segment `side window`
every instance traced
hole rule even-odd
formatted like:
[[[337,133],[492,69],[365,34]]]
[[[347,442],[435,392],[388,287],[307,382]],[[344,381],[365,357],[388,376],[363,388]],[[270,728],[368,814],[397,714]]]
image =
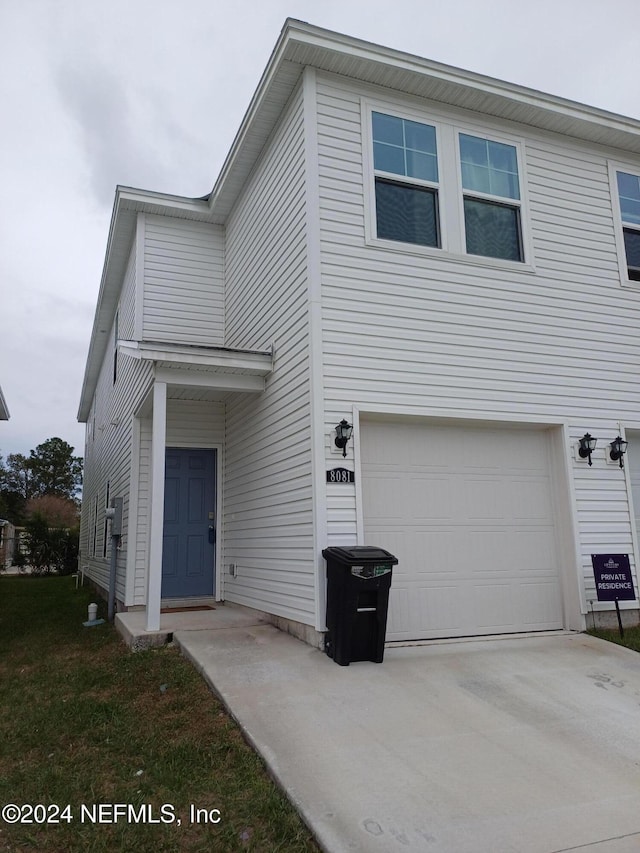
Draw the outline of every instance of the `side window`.
[[[640,281],[640,177],[626,172],[617,171],[616,174],[623,234],[628,277],[631,281]]]
[[[97,547],[97,538],[98,516],[98,500],[97,495],[94,499],[93,526],[92,529],[92,541],[91,552],[93,557],[97,556],[96,555]]]
[[[102,554],[103,558],[107,558],[108,544],[108,520],[106,515],[106,511],[109,507],[110,503],[110,483],[108,480],[106,485],[105,502],[105,516],[104,520],[103,541],[103,552]]]
[[[377,112],[372,112],[372,127],[375,180],[376,232],[378,238],[435,247],[440,247],[439,211],[438,194],[439,186],[436,132],[433,126]]]
[[[521,224],[521,199],[516,148],[512,145],[466,134],[459,133],[459,147],[463,194],[465,241],[468,254],[519,261],[524,260]]]
[[[119,323],[119,312],[116,311],[114,323],[113,355],[113,384],[115,384],[117,380],[118,368],[118,345]]]

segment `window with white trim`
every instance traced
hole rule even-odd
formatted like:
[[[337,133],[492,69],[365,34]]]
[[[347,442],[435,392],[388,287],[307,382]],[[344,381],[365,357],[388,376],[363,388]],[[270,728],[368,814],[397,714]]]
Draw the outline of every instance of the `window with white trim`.
[[[114,323],[113,350],[113,384],[115,384],[117,380],[118,370],[118,345],[119,323],[119,310],[117,310],[115,314]]]
[[[471,254],[517,261],[523,261],[523,255],[520,216],[520,192],[516,146],[463,133],[459,133],[459,145],[463,196],[466,251]]]
[[[372,112],[372,129],[375,181],[377,237],[381,238],[434,247],[440,246],[438,215],[438,164],[435,127],[429,125],[390,115]]]
[[[444,121],[422,122],[409,117],[380,111],[374,108],[369,112],[373,155],[373,169],[372,236],[377,239],[417,245],[458,254],[519,262],[525,262],[524,216],[519,144],[507,139],[469,132]]]
[[[94,499],[93,526],[92,529],[92,541],[91,552],[93,557],[96,557],[97,549],[97,541],[98,519],[98,499],[97,495]]]
[[[622,171],[616,170],[616,175],[625,254],[628,279],[640,282],[640,176]]]
[[[104,518],[103,541],[103,545],[102,554],[103,558],[107,558],[108,548],[108,525],[107,510],[110,504],[110,481],[107,481],[106,485],[105,500],[105,513]]]

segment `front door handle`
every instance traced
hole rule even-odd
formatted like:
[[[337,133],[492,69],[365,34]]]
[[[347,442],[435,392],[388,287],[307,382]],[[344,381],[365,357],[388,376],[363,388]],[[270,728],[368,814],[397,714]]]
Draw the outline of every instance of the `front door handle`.
[[[210,544],[215,544],[216,538],[215,529],[213,526],[209,526],[208,531],[208,539]]]

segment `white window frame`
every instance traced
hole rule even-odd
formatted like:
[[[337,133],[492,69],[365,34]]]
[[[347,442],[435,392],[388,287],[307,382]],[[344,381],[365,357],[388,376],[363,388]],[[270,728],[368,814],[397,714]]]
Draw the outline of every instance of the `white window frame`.
[[[618,189],[617,172],[623,172],[640,177],[640,164],[632,165],[628,163],[609,160],[608,165],[610,190],[616,245],[620,278],[621,286],[640,291],[640,282],[629,278],[624,237],[624,227],[634,227],[623,223],[621,207]],[[633,229],[640,231],[640,225]]]
[[[93,510],[92,544],[91,551],[92,557],[96,558],[97,554],[97,541],[98,519],[98,496],[96,495],[93,502],[94,503]]]
[[[438,246],[429,246],[417,243],[406,243],[385,238],[374,238],[386,244],[396,244],[417,246],[422,249],[440,251],[445,245],[444,227],[443,218],[440,211],[442,186],[441,155],[441,139],[438,124],[427,120],[423,116],[417,118],[410,114],[402,114],[396,111],[380,110],[373,107],[368,111],[368,125],[370,138],[371,168],[373,176],[373,221],[374,227],[377,231],[376,186],[376,177],[397,184],[404,184],[410,187],[423,188],[434,192],[436,203],[436,225],[438,242]],[[373,147],[372,117],[374,112],[378,112],[398,118],[413,121],[434,128],[436,143],[436,160],[439,180],[435,182],[375,169]]]
[[[118,362],[118,347],[119,325],[119,315],[120,309],[118,304],[114,317],[113,336],[113,360],[112,385],[115,385],[117,381],[119,365]]]
[[[487,129],[486,125],[481,126],[472,121],[464,123],[433,110],[425,111],[376,99],[362,99],[361,104],[365,201],[365,240],[368,245],[393,251],[425,255],[478,265],[530,272],[534,271],[532,242],[527,188],[528,184],[524,154],[525,144],[522,138]],[[374,170],[372,120],[373,111],[429,125],[435,128],[438,163],[437,199],[440,246],[435,247],[377,238],[375,176],[417,186],[434,187],[428,182]],[[520,199],[508,199],[463,189],[459,137],[460,133],[509,145],[515,149],[517,158]],[[519,261],[467,253],[464,214],[464,195],[519,208],[520,230],[523,258]]]
[[[107,534],[108,532],[108,521],[107,512],[110,502],[110,480],[107,480],[105,490],[105,500],[104,505],[105,509],[103,523],[103,533],[102,554],[102,558],[106,559],[110,551],[109,543]]]
[[[520,265],[527,262],[528,256],[527,248],[525,244],[523,198],[524,190],[522,183],[522,163],[523,159],[520,145],[516,144],[511,138],[506,138],[485,132],[474,131],[456,126],[455,131],[456,157],[458,174],[459,194],[459,220],[462,233],[462,243],[464,253],[470,256],[466,248],[466,224],[464,210],[464,199],[468,198],[518,209],[519,225],[519,238],[523,257],[519,260],[501,259],[481,255],[470,255],[478,259],[500,260]],[[462,162],[460,154],[460,138],[463,134],[487,141],[505,144],[515,149],[517,162],[519,187],[519,199],[507,198],[474,190],[464,189],[462,181]]]

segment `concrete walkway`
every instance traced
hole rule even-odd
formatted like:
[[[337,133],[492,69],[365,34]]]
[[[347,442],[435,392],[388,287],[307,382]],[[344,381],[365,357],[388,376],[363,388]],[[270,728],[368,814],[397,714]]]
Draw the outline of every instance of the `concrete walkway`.
[[[384,664],[356,663],[341,668],[322,653],[268,625],[250,625],[213,631],[177,631],[173,637],[204,675],[292,799],[324,850],[334,853],[412,851],[435,853],[557,853],[568,850],[589,853],[638,853],[640,849],[640,655],[583,635],[553,635],[443,643],[387,649]]]

